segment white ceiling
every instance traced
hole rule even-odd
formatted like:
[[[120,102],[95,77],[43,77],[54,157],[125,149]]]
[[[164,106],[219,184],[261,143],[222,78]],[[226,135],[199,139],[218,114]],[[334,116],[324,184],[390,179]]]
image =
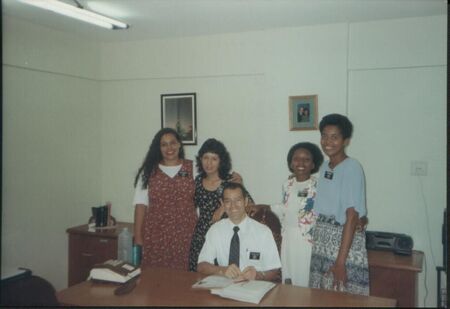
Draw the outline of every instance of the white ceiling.
[[[128,30],[108,30],[94,26],[22,3],[17,0],[2,0],[2,10],[4,15],[12,16],[55,29],[80,35],[87,38],[103,41],[125,41],[225,33],[259,30],[281,27],[294,27],[308,25],[347,22],[355,22],[373,20],[447,14],[447,0],[441,0],[78,0],[81,5],[88,9],[131,24]],[[73,0],[61,0],[70,4],[75,4]]]

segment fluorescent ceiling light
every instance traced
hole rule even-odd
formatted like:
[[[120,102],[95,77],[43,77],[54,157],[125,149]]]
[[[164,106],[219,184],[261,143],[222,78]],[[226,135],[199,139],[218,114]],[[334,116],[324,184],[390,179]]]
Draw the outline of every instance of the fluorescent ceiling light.
[[[94,24],[98,26],[103,27],[109,29],[125,29],[129,27],[129,25],[125,23],[109,18],[93,12],[87,10],[81,7],[74,6],[55,0],[18,0],[21,2],[41,8],[52,11],[56,13],[60,14]],[[77,4],[79,3],[75,1]]]

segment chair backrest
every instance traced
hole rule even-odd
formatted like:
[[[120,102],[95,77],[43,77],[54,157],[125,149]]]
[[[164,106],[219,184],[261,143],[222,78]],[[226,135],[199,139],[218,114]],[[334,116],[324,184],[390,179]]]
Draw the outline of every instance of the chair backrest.
[[[270,228],[274,237],[275,241],[277,245],[278,251],[280,254],[282,237],[281,234],[281,224],[277,216],[270,210],[266,208],[260,207],[262,208],[251,217],[255,220],[263,224],[264,224]]]
[[[1,284],[1,296],[0,305],[6,307],[13,306],[11,307],[20,306],[42,306],[46,307],[51,306],[59,306],[55,290],[51,283],[44,279],[37,276],[30,276],[30,277],[14,280],[10,280]]]

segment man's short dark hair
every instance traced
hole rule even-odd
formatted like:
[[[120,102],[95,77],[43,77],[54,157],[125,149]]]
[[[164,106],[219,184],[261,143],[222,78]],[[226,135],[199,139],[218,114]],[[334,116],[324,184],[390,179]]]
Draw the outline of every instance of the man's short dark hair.
[[[242,184],[234,182],[226,182],[224,185],[221,197],[222,201],[224,197],[225,190],[231,190],[240,189],[243,197],[246,197],[246,193],[245,195],[246,190],[244,186]]]

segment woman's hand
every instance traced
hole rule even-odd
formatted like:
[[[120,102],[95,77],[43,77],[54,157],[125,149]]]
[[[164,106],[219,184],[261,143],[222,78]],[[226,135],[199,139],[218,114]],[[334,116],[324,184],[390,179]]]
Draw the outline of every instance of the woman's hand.
[[[365,230],[367,226],[368,222],[368,218],[365,216],[364,216],[360,218],[359,219],[356,226],[356,232],[361,232]]]
[[[243,184],[243,180],[240,174],[236,172],[232,172],[230,182],[234,182],[238,183]]]
[[[253,214],[250,215],[250,213],[252,210],[252,206],[254,206],[255,205],[253,201],[254,200],[249,199],[248,203],[245,207],[245,211],[249,216],[253,216]]]
[[[222,204],[220,207],[216,209],[213,215],[211,222],[214,223],[220,220],[225,210],[224,211],[224,207]]]
[[[143,246],[143,239],[141,235],[135,235],[134,238],[134,244],[138,245]]]
[[[270,209],[270,206],[265,204],[258,204],[256,205],[252,204],[247,206],[247,214],[251,217],[253,217],[258,211],[262,210],[262,211]]]
[[[343,227],[342,233],[341,242],[336,260],[334,264],[327,272],[333,274],[333,287],[340,291],[344,290],[347,279],[347,277],[345,265],[350,248],[352,243],[356,228],[357,223],[359,219],[358,212],[356,212],[354,208],[352,207],[346,209],[346,221]]]
[[[344,290],[347,281],[347,277],[345,265],[334,264],[334,265],[329,268],[328,272],[329,276],[331,273],[333,276],[333,287],[335,290],[342,291]]]

